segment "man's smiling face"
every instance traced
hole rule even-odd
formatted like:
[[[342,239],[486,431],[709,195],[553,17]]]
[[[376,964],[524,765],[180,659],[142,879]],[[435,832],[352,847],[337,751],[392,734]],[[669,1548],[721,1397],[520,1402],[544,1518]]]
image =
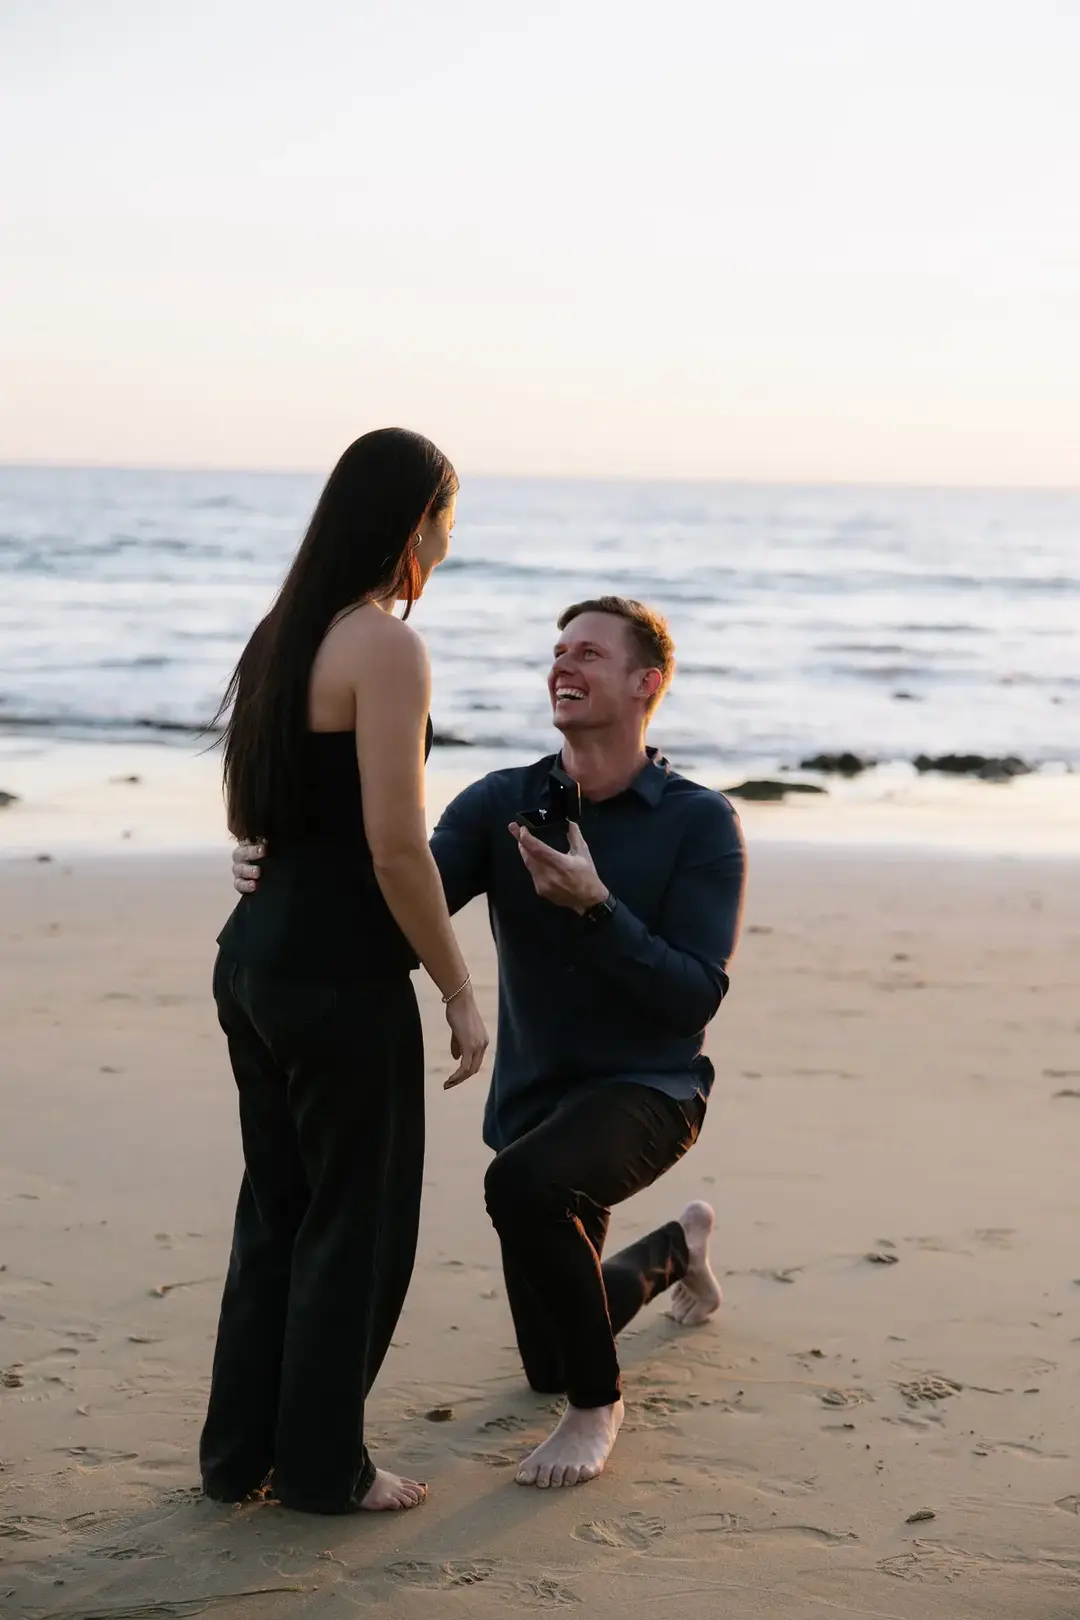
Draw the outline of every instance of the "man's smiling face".
[[[554,659],[548,680],[555,727],[566,735],[610,727],[640,716],[655,681],[650,681],[650,672],[640,668],[632,630],[625,620],[607,613],[587,612],[570,621],[554,648]]]

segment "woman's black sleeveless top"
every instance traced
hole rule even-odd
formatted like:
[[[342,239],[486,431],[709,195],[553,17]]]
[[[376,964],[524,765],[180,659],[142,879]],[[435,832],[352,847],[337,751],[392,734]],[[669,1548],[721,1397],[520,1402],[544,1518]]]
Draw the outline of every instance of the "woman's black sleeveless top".
[[[217,939],[222,953],[229,960],[290,979],[389,979],[410,973],[419,965],[415,954],[393,918],[377,884],[363,823],[361,786],[353,732],[306,733],[305,766],[294,819],[298,832],[270,846],[255,893],[242,896]],[[428,720],[426,753],[430,752],[433,728]]]

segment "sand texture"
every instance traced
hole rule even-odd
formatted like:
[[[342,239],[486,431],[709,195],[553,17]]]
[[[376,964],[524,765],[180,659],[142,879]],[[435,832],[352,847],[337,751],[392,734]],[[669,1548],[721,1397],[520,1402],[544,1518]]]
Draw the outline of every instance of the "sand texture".
[[[215,931],[228,906],[227,858],[13,861],[0,867],[0,1607],[5,1620],[172,1620],[187,1617],[503,1616],[511,1613],[803,1620],[1067,1620],[1080,1602],[1080,864],[842,853],[770,846],[758,852],[733,992],[711,1035],[719,1077],[703,1139],[676,1171],[616,1215],[615,1242],[705,1195],[718,1207],[717,1263],[728,1301],[713,1324],[683,1332],[654,1305],[624,1340],[628,1420],[607,1476],[578,1490],[541,1493],[514,1486],[513,1464],[552,1422],[551,1405],[526,1391],[516,1362],[493,1236],[482,1205],[481,1083],[445,1096],[439,1086],[450,1066],[435,996],[423,989],[429,1044],[430,1149],[420,1259],[398,1338],[369,1411],[377,1457],[429,1480],[432,1500],[411,1515],[321,1520],[262,1505],[228,1510],[198,1500],[195,1454],[240,1161],[233,1091],[208,992]],[[482,909],[462,919],[468,957],[490,1008],[496,969]]]

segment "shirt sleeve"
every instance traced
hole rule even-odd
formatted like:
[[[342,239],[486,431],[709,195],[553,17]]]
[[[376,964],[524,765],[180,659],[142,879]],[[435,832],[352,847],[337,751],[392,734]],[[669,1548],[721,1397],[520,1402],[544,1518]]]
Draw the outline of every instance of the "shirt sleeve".
[[[490,864],[489,797],[487,779],[481,779],[456,797],[444,811],[431,838],[430,847],[442,880],[449,911],[455,913],[488,888]]]
[[[746,868],[745,848],[738,817],[727,800],[717,793],[706,800],[686,831],[654,933],[618,899],[612,916],[594,928],[584,923],[580,943],[581,959],[632,997],[637,1010],[675,1034],[687,1036],[701,1032],[717,1012],[729,985],[727,966],[737,944],[742,915]]]

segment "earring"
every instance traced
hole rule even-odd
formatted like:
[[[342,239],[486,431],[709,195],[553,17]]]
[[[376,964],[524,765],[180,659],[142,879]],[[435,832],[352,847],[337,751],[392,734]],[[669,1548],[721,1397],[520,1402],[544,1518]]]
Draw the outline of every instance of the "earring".
[[[414,552],[418,550],[421,543],[422,537],[418,531],[413,540],[411,548]]]

